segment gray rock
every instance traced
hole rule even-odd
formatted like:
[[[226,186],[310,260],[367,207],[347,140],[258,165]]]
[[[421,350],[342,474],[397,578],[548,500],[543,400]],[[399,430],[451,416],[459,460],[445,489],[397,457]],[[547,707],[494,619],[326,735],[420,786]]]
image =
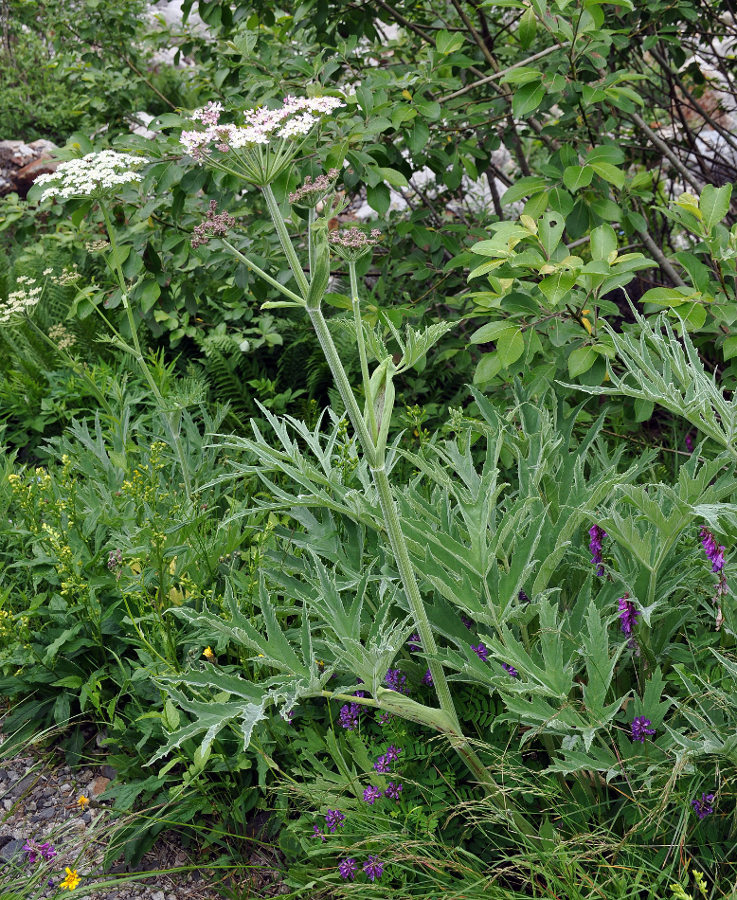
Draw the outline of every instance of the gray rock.
[[[0,859],[6,862],[10,862],[15,857],[21,855],[24,842],[20,840],[10,840],[0,850]]]
[[[10,792],[10,796],[16,798],[22,795],[22,793],[34,783],[36,777],[32,774],[28,774],[15,783]]]
[[[165,900],[165,896],[163,891],[155,891],[151,896],[151,900]]]

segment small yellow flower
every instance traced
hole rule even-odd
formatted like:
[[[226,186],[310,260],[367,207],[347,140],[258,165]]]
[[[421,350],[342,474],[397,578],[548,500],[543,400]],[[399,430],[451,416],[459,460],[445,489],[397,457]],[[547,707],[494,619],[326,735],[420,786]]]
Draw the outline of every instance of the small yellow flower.
[[[90,802],[89,798],[84,795],[80,795],[78,799],[77,803],[83,810],[88,806]]]
[[[67,867],[65,870],[66,872],[66,876],[59,886],[62,889],[74,890],[79,884],[81,880],[76,869],[74,870]]]
[[[215,655],[211,648],[212,647],[207,646],[203,652],[203,656],[207,659],[211,661],[215,659]]]

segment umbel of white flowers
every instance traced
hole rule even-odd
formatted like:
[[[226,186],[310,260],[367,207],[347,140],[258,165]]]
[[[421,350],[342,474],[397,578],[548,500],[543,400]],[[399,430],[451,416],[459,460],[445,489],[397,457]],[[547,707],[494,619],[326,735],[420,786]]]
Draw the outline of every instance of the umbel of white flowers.
[[[60,164],[54,173],[44,174],[38,177],[35,183],[48,186],[41,196],[41,201],[50,198],[57,197],[62,200],[83,197],[98,197],[113,193],[121,186],[140,181],[141,176],[137,169],[148,161],[146,158],[109,150],[88,154],[83,157],[66,161]]]
[[[274,179],[291,161],[301,141],[324,116],[345,105],[340,98],[329,96],[309,98],[286,96],[281,107],[274,109],[260,107],[244,111],[245,126],[219,122],[223,107],[219,102],[210,102],[204,107],[194,111],[191,118],[206,127],[199,130],[183,131],[180,140],[189,156],[201,163],[206,161],[213,166],[231,174],[236,174],[257,185],[265,185]]]
[[[0,324],[5,324],[30,312],[39,301],[43,288],[36,283],[36,279],[29,276],[19,276],[16,283],[16,290],[10,292],[5,302],[0,303]]]

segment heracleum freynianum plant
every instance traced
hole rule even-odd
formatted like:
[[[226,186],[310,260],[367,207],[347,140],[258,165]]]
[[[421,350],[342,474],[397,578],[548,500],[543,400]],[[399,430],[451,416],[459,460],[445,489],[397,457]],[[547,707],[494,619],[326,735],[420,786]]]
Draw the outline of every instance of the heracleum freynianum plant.
[[[413,366],[448,329],[443,325],[432,326],[420,334],[409,330],[405,339],[393,332],[402,352],[399,361],[373,336],[372,354],[379,362],[371,373],[367,343],[372,337],[363,327],[355,263],[376,244],[377,232],[367,235],[356,229],[330,235],[327,222],[337,211],[329,199],[336,172],[306,182],[290,199],[308,207],[307,266],[306,274],[272,189],[272,182],[291,165],[304,137],[326,116],[345,104],[337,97],[289,98],[278,109],[258,108],[244,112],[245,125],[221,124],[222,105],[213,102],[193,113],[192,119],[205,127],[182,133],[181,142],[193,159],[257,186],[262,192],[297,289],[285,287],[222,237],[223,243],[244,263],[282,293],[286,300],[265,305],[303,308],[308,315],[370,470],[380,503],[385,531],[411,612],[411,619],[426,655],[439,707],[428,707],[387,688],[354,663],[353,668],[371,690],[374,698],[357,698],[346,695],[344,699],[376,707],[421,724],[445,735],[472,773],[492,797],[498,796],[503,804],[501,792],[462,730],[402,529],[387,470],[387,440],[395,398],[394,377]],[[360,407],[322,311],[322,302],[329,285],[331,248],[348,263],[353,314],[365,406]],[[517,811],[509,811],[520,831],[530,835],[534,830]],[[314,693],[330,696],[317,676]],[[212,232],[222,235],[222,222],[214,224]],[[323,215],[317,216],[316,207],[324,205]]]

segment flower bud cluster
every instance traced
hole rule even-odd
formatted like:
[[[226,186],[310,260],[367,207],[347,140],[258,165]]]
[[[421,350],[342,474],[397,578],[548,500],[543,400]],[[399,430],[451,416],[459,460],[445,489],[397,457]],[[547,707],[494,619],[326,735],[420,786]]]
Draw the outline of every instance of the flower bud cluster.
[[[76,344],[76,337],[70,332],[69,332],[63,324],[57,323],[50,327],[48,333],[49,338],[54,341],[60,350],[65,350]]]
[[[310,176],[307,176],[303,184],[293,192],[289,194],[288,198],[290,203],[313,208],[319,204],[333,188],[339,173],[338,169],[332,168],[328,173],[317,176],[313,181]]]
[[[78,197],[88,197],[114,193],[118,188],[141,180],[141,174],[135,170],[148,161],[144,158],[109,150],[105,150],[61,163],[53,173],[43,174],[36,179],[36,184],[46,184],[50,186],[41,195],[42,201],[48,198],[58,197],[63,200]]]
[[[382,236],[379,229],[372,229],[369,235],[356,227],[339,231],[331,232],[329,236],[330,243],[338,255],[349,261],[355,261],[371,251],[372,247],[376,245]]]
[[[235,218],[227,212],[217,213],[217,202],[211,199],[205,220],[193,228],[193,236],[191,242],[192,247],[195,248],[208,242],[211,236],[224,236],[235,223]]]

